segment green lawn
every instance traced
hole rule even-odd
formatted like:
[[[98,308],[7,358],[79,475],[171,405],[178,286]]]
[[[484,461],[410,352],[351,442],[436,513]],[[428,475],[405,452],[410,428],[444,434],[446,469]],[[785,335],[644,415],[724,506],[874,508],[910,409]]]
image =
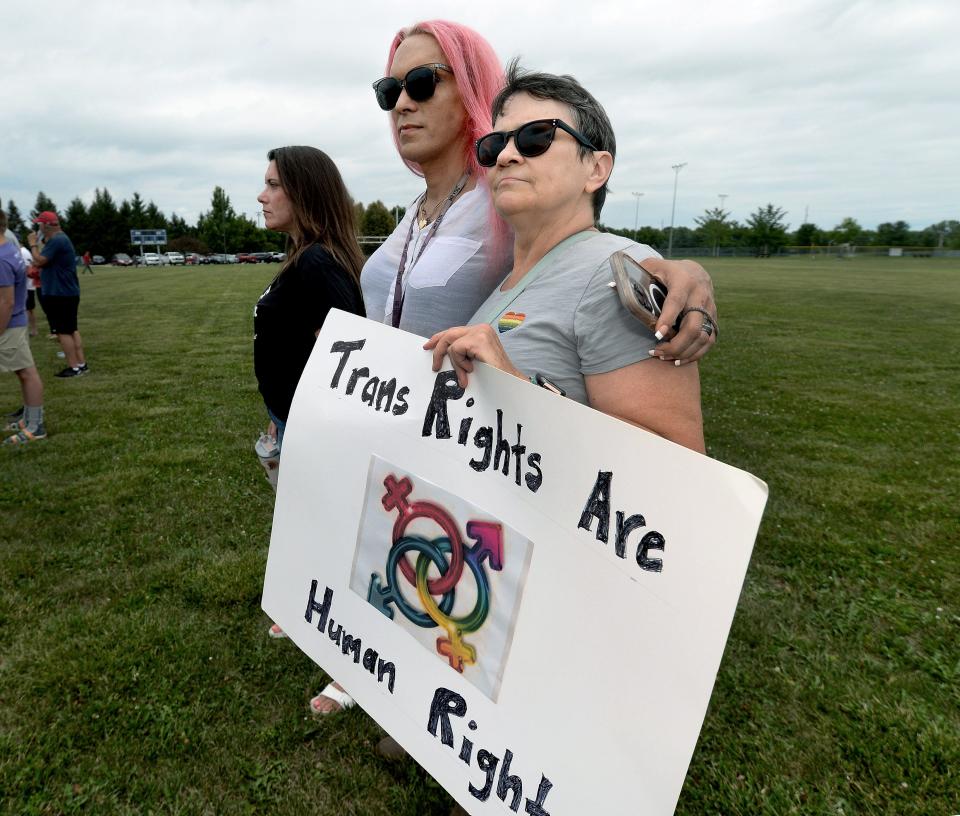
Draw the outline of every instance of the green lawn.
[[[252,305],[276,266],[146,270],[101,268],[84,278],[80,321],[92,374],[75,380],[57,380],[56,343],[38,337],[32,347],[46,385],[48,441],[0,454],[0,812],[12,814],[444,814],[451,799],[413,762],[391,765],[373,754],[380,730],[357,708],[338,718],[313,720],[305,705],[326,679],[289,641],[270,641],[259,604],[273,499],[250,447],[265,419],[252,374]],[[721,342],[701,368],[709,453],[766,479],[771,496],[710,707],[677,812],[681,814],[952,814],[960,812],[960,475],[957,402],[960,395],[960,262],[907,259],[794,259],[711,261],[721,308]],[[20,404],[16,379],[0,374],[0,410]]]

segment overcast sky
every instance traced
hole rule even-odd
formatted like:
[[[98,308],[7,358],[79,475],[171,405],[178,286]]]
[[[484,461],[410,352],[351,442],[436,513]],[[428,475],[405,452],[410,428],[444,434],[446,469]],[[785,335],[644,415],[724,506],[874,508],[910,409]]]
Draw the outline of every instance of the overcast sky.
[[[617,134],[618,156],[602,221],[631,228],[639,211],[639,224],[669,225],[675,164],[687,162],[679,174],[676,223],[686,225],[726,194],[726,207],[738,221],[769,201],[784,208],[793,229],[805,219],[829,228],[851,215],[867,227],[902,218],[918,229],[946,218],[960,219],[960,0],[823,0],[647,3],[492,0],[476,3],[363,0],[353,2],[210,0],[23,3],[4,3],[1,75],[0,201],[14,200],[26,216],[41,189],[64,211],[75,195],[90,204],[95,187],[107,187],[117,203],[136,192],[191,223],[209,206],[213,186],[224,186],[236,210],[256,217],[267,149],[284,144],[312,144],[326,150],[338,164],[355,199],[407,205],[423,187],[398,159],[369,83],[383,75],[387,48],[395,30],[420,19],[444,17],[468,24],[487,36],[503,62],[518,54],[527,67],[574,75],[605,105]]]

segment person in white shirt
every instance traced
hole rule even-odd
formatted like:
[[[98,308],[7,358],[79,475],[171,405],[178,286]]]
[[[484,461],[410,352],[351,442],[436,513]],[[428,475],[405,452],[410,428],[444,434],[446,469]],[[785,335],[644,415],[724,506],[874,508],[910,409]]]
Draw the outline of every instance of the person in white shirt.
[[[30,273],[33,267],[32,253],[25,247],[20,245],[20,252],[27,270],[27,295],[26,306],[29,336],[32,337],[37,336],[37,332],[35,309],[36,301],[35,288],[36,290],[35,279]]]

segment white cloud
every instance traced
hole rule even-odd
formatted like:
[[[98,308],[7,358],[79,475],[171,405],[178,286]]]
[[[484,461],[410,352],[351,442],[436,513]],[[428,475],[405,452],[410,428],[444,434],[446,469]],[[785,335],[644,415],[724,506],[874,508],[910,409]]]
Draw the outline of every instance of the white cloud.
[[[18,113],[3,129],[0,196],[28,211],[41,189],[63,209],[77,194],[89,203],[95,187],[107,187],[118,201],[136,192],[190,221],[208,207],[213,185],[224,186],[237,210],[253,214],[269,147],[302,142],[322,147],[337,161],[355,198],[406,204],[419,190],[418,181],[399,162],[369,86],[381,73],[394,30],[419,18],[448,17],[470,24],[488,37],[503,60],[520,54],[526,66],[576,75],[606,105],[618,135],[618,160],[603,221],[632,227],[636,203],[631,191],[643,191],[639,221],[655,225],[669,217],[674,177],[671,164],[688,162],[679,178],[677,223],[686,224],[726,193],[726,204],[740,220],[768,201],[784,207],[792,224],[800,224],[805,207],[820,226],[832,226],[849,214],[868,226],[902,218],[917,227],[959,215],[960,181],[951,169],[957,149],[956,77],[960,74],[955,38],[960,12],[952,0],[750,2],[732,5],[676,0],[669,4],[494,1],[477,8],[441,2],[331,4],[304,0],[270,2],[79,3],[54,2],[42,19],[25,3],[5,12],[6,45],[0,57],[7,94]]]

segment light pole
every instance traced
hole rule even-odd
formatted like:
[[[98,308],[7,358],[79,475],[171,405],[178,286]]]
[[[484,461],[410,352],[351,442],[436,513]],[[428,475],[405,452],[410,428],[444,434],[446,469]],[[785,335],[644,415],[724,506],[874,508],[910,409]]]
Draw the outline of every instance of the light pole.
[[[677,188],[679,171],[687,164],[686,162],[671,166],[675,173],[675,181],[674,186],[669,239],[668,244],[668,258],[672,257],[672,253],[673,235],[675,219],[675,209],[677,193]]]
[[[720,201],[720,211],[718,220],[722,225],[722,221],[725,215],[724,210],[725,199],[728,197],[728,194],[718,194]],[[714,255],[719,258],[719,240],[715,241]],[[718,223],[718,232],[721,228]]]
[[[638,224],[639,208],[640,198],[645,194],[642,192],[632,192],[632,194],[636,200],[635,216],[634,237],[635,241],[637,237]]]

